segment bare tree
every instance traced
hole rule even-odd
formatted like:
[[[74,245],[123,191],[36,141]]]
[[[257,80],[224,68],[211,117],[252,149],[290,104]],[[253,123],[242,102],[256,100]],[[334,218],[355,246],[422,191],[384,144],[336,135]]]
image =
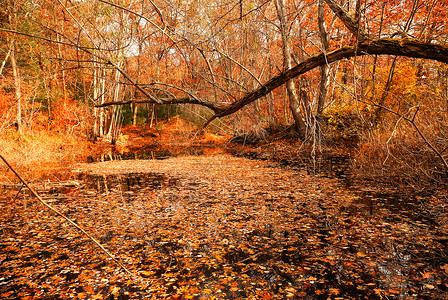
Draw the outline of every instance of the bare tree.
[[[22,134],[22,108],[23,104],[20,73],[17,63],[17,56],[16,52],[17,48],[15,36],[11,36],[8,42],[9,49],[8,53],[10,57],[11,65],[13,73],[15,94],[16,108],[16,119],[17,129],[20,134]],[[18,7],[14,1],[12,3],[9,1],[7,1],[9,14],[8,19],[9,25],[12,29],[17,30],[17,11]]]
[[[284,0],[274,0],[279,21],[279,27],[282,41],[283,63],[283,71],[285,72],[289,71],[292,67],[293,60],[292,55],[291,43],[290,38],[290,31],[291,25],[288,21],[286,17],[285,10],[285,5]],[[289,104],[294,120],[295,124],[295,129],[297,133],[300,137],[304,138],[306,134],[306,126],[303,115],[300,109],[299,98],[297,94],[297,89],[293,78],[286,80],[286,87],[289,100]],[[302,97],[301,100],[306,102],[306,98]],[[309,106],[306,103],[305,106]]]
[[[317,110],[316,112],[317,116],[321,116],[325,106],[327,95],[330,76],[329,77],[330,67],[328,63],[324,65],[320,66],[320,81],[318,98],[317,105]],[[318,19],[319,35],[321,43],[322,48],[322,52],[326,53],[329,49],[330,45],[329,44],[329,34],[325,25],[325,17],[324,0],[319,0],[318,9]]]
[[[137,99],[114,99],[100,103],[96,103],[96,107],[141,103],[168,104],[187,103],[199,105],[210,109],[213,114],[208,120],[205,126],[215,119],[231,115],[257,100],[266,96],[282,85],[287,85],[290,100],[296,98],[293,79],[314,69],[323,66],[328,66],[334,62],[358,56],[373,55],[391,55],[429,59],[448,63],[447,46],[401,35],[391,35],[387,37],[377,37],[369,36],[364,28],[359,25],[361,1],[357,2],[356,16],[352,17],[343,7],[331,0],[324,1],[355,39],[347,40],[342,47],[330,50],[328,35],[325,31],[322,14],[323,2],[319,6],[321,28],[319,36],[323,45],[317,53],[310,53],[293,67],[291,58],[293,53],[289,36],[291,24],[285,17],[284,4],[283,0],[276,0],[275,13],[280,25],[282,47],[281,54],[271,52],[273,48],[268,48],[269,43],[275,43],[276,39],[261,33],[262,25],[254,29],[250,35],[253,40],[252,44],[241,45],[242,38],[236,34],[247,34],[247,30],[238,31],[240,20],[252,16],[253,20],[249,24],[256,24],[257,19],[251,15],[266,9],[268,0],[251,9],[241,9],[242,2],[227,3],[218,14],[213,16],[202,7],[199,11],[197,19],[191,19],[189,13],[193,12],[168,2],[160,6],[155,3],[152,7],[139,10],[132,2],[127,8],[105,0],[99,0],[104,5],[113,8],[135,18],[141,18],[142,22],[136,23],[144,29],[147,36],[143,45],[146,60],[153,68],[138,74],[138,80],[120,65],[116,54],[136,45],[133,26],[119,15],[123,22],[118,25],[114,33],[122,29],[126,35],[121,38],[111,37],[111,25],[105,26],[102,32],[99,25],[85,13],[80,12],[75,16],[75,11],[83,5],[94,5],[90,2],[82,3],[70,10],[64,8],[79,28],[78,38],[58,33],[65,41],[60,41],[3,28],[0,30],[13,34],[24,34],[47,42],[71,45],[78,51],[90,57],[90,62],[77,62],[78,66],[94,69],[98,64],[108,70],[113,69],[120,73],[120,85],[133,86],[142,95]],[[242,52],[240,47],[248,47],[262,44],[269,56],[282,58],[283,67],[279,69],[280,73],[268,78],[264,62],[257,61],[260,57],[249,51]],[[290,101],[290,106],[294,112],[295,120],[299,132],[304,133],[305,124],[303,113],[295,101]],[[317,112],[321,113],[323,108],[325,79],[322,82]],[[149,72],[153,70],[163,71],[163,75],[155,76]],[[107,16],[103,16],[101,21],[107,23]],[[113,76],[106,80],[114,81]],[[260,30],[259,37],[254,35]],[[102,94],[97,92],[99,98]]]

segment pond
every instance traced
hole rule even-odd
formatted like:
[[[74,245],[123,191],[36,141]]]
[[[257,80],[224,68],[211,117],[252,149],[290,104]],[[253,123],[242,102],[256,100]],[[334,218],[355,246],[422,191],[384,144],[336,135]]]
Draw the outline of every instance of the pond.
[[[446,298],[448,277],[446,203],[442,199],[381,194],[374,190],[350,188],[340,179],[294,166],[221,154],[209,156],[204,155],[168,157],[164,159],[104,161],[78,165],[72,174],[78,185],[59,187],[49,194],[43,189],[38,189],[47,200],[91,234],[137,276],[128,279],[122,270],[83,235],[40,207],[27,194],[14,192],[0,198],[4,213],[1,217],[2,231],[0,278],[0,293],[11,299],[27,295],[34,298],[68,297],[138,299],[147,297],[181,299],[285,299],[441,299]]]

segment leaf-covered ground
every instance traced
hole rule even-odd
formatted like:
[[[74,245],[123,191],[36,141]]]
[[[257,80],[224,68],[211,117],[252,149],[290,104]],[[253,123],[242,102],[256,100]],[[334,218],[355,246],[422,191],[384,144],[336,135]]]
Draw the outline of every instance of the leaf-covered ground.
[[[95,237],[136,276],[129,276],[87,238],[38,203],[24,190],[5,188],[0,192],[0,299],[144,299],[446,299],[448,295],[448,206],[446,196],[417,197],[383,194],[379,191],[347,189],[339,180],[307,174],[303,171],[264,161],[233,157],[228,155],[215,155],[149,160],[113,161],[79,165],[73,175],[76,182],[42,183],[36,187],[48,201]]]

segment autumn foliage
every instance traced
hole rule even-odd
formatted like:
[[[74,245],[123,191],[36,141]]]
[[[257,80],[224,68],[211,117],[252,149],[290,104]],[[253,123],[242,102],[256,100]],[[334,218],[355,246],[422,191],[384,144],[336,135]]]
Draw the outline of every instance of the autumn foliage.
[[[179,1],[53,1],[5,0],[0,7],[0,154],[60,212],[84,228],[134,273],[130,276],[84,236],[34,201],[5,163],[0,164],[0,299],[135,299],[446,299],[448,266],[447,256],[448,102],[447,1],[394,0],[336,1],[328,0],[216,1],[195,0]]]

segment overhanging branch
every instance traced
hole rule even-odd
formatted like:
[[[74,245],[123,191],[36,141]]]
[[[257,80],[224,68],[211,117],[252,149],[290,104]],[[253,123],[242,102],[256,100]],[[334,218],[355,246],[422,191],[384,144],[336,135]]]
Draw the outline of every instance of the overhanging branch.
[[[417,40],[405,39],[394,39],[382,38],[384,39],[370,40],[366,41],[355,46],[341,48],[325,54],[321,54],[311,57],[289,70],[274,77],[260,87],[245,95],[244,97],[230,105],[224,110],[211,118],[206,124],[209,124],[212,119],[229,115],[234,113],[250,103],[266,95],[289,80],[305,73],[317,67],[337,61],[355,56],[370,55],[393,55],[417,58],[429,59],[442,62],[448,64],[448,47],[443,45],[439,45],[428,43],[423,43]]]
[[[144,103],[165,104],[195,104],[203,106],[208,108],[215,112],[215,114],[220,113],[225,110],[224,106],[219,104],[203,100],[201,100],[189,97],[184,97],[182,98],[158,98],[159,102],[155,102],[155,101],[151,99],[133,100],[124,101],[106,102],[102,104],[96,105],[94,106],[98,108],[105,107],[116,105],[122,105],[139,103],[140,104]]]

